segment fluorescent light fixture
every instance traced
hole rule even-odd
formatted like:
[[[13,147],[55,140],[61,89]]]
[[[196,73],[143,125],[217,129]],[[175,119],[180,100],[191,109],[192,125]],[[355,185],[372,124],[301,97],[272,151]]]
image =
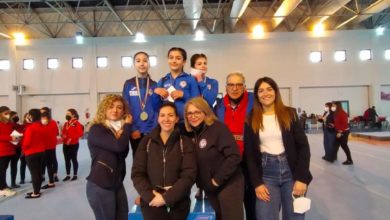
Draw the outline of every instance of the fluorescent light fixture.
[[[254,26],[252,33],[253,37],[256,39],[262,38],[264,35],[264,27],[260,24],[258,24]]]
[[[0,70],[9,70],[10,68],[10,61],[8,60],[0,60]]]
[[[7,34],[0,32],[0,36],[2,36],[6,38],[11,39],[12,37]]]
[[[384,34],[385,29],[386,28],[382,26],[378,26],[376,29],[376,34],[380,36]]]
[[[104,68],[108,66],[108,61],[107,57],[97,57],[97,67],[100,68]]]
[[[390,49],[386,49],[385,52],[385,58],[386,60],[390,60]]]
[[[57,69],[59,65],[59,62],[57,58],[48,58],[47,61],[47,68],[50,69]]]
[[[362,61],[372,60],[372,54],[370,49],[362,49],[364,50],[360,50],[359,56]]]
[[[25,34],[20,32],[15,32],[17,33],[13,33],[13,36],[15,40],[15,44],[18,45],[24,45],[26,43],[25,38]]]
[[[310,52],[309,58],[312,63],[318,63],[322,61],[322,52],[320,51],[314,51]]]
[[[77,69],[81,69],[83,66],[83,58],[79,57],[75,57],[77,58],[72,58],[72,68]]]
[[[195,39],[193,40],[198,41],[203,41],[204,39],[204,32],[201,30],[197,30],[195,33]]]
[[[146,42],[145,37],[145,35],[143,33],[139,32],[137,32],[135,36],[134,42],[138,43],[142,43]]]
[[[76,32],[75,36],[76,40],[77,45],[78,44],[82,44],[84,39],[82,32]]]
[[[346,60],[346,50],[337,50],[339,51],[335,51],[334,56],[335,61],[340,62],[345,62]]]
[[[122,63],[122,67],[129,68],[131,67],[133,62],[132,57],[128,56],[123,56],[121,57]]]
[[[32,59],[23,59],[23,69],[26,70],[32,70],[34,67],[34,60]]]
[[[157,65],[157,57],[155,56],[150,56],[149,59],[150,65],[153,67]]]

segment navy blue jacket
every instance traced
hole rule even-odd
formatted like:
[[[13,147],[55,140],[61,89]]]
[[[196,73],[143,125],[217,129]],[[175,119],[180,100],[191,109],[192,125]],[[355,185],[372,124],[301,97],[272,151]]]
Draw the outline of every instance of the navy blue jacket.
[[[148,114],[148,118],[145,122],[140,119],[141,109],[141,105],[138,93],[136,86],[136,77],[133,77],[125,82],[124,85],[122,95],[124,99],[128,102],[130,108],[130,112],[133,117],[133,125],[132,127],[133,131],[139,130],[142,133],[150,133],[152,129],[156,126],[157,122],[157,112],[153,105],[153,101],[152,97],[153,92],[157,85],[156,82],[149,78],[149,85],[148,96],[144,111]],[[147,83],[146,78],[138,78],[140,88],[141,96],[142,102],[145,96],[146,88]]]
[[[282,129],[282,139],[290,169],[293,175],[293,181],[297,180],[304,183],[308,184],[312,181],[312,176],[309,170],[310,158],[310,149],[306,134],[299,122],[295,109],[291,108],[291,112],[294,116],[292,121],[290,130]],[[254,132],[250,126],[246,122],[244,133],[244,159],[247,165],[252,185],[255,188],[263,184],[262,155],[260,148],[260,139],[259,134]]]
[[[176,79],[173,79],[171,73],[169,73],[158,82],[157,85],[158,88],[163,88],[167,89],[171,86],[173,86],[176,90],[180,90],[184,92],[184,93],[183,97],[175,100],[174,102],[177,108],[180,119],[183,119],[184,113],[184,106],[187,101],[194,97],[196,97],[200,95],[198,85],[195,79],[190,75],[184,72],[183,72],[178,76],[177,75]],[[154,93],[153,96],[154,101],[155,101],[159,100],[160,102],[155,105],[155,109],[159,109],[159,105],[161,105],[163,101],[158,95]]]
[[[110,190],[115,190],[122,186],[123,181],[126,174],[126,161],[125,161],[129,151],[129,144],[131,125],[127,124],[124,127],[124,131],[118,140],[110,129],[101,124],[95,124],[90,127],[88,138],[88,145],[92,161],[91,162],[91,168],[90,173],[86,179],[103,188]]]

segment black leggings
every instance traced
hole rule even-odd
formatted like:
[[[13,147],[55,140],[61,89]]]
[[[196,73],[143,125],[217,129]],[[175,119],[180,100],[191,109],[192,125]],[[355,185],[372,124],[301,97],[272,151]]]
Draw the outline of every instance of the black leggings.
[[[134,158],[136,151],[140,142],[144,136],[144,134],[141,134],[141,137],[137,139],[134,139],[130,138],[130,142],[132,151],[132,154],[133,158]]]
[[[73,173],[75,176],[77,175],[78,167],[77,155],[79,146],[79,143],[72,145],[63,145],[63,150],[65,162],[66,169],[66,173],[69,177],[70,173],[71,166],[71,162],[72,160],[73,168]]]
[[[40,152],[42,153],[36,153],[31,155],[25,156],[26,162],[31,174],[33,189],[34,194],[39,194],[40,192],[42,181],[42,175],[41,171],[43,160],[44,162],[44,152]]]
[[[50,149],[52,150],[46,150],[45,153],[45,162],[48,174],[49,179],[49,183],[54,183],[54,176],[55,168],[54,163],[56,155],[55,152],[57,150],[53,149]]]
[[[341,137],[339,138],[336,137],[335,143],[334,154],[334,158],[338,157],[337,156],[337,153],[340,146],[342,146],[341,147],[345,153],[347,158],[347,160],[352,161],[351,153],[349,148],[348,145],[348,137],[350,132],[348,131],[344,131],[346,132],[343,132]]]
[[[13,156],[0,156],[0,190],[7,188],[6,177],[7,169],[12,157]]]
[[[10,166],[11,170],[11,183],[12,185],[16,185],[17,168],[17,165],[21,155],[21,147],[17,147],[15,148],[16,154],[15,156],[14,154],[11,160]]]

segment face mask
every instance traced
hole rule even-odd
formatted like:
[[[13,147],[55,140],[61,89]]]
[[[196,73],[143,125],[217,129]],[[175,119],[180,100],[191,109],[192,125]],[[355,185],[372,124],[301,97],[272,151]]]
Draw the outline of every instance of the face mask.
[[[331,107],[331,111],[336,111],[336,107]]]
[[[325,107],[324,110],[326,112],[330,111],[329,110],[329,107]]]
[[[295,198],[294,195],[292,195],[293,199],[293,203],[294,213],[297,213],[302,214],[310,210],[311,202],[311,200],[310,199],[303,196],[301,197]]]
[[[19,122],[19,117],[17,116],[13,118],[12,117],[12,121],[15,123]]]
[[[44,119],[42,119],[41,122],[41,124],[46,125],[48,124],[48,120]]]
[[[71,120],[71,116],[67,115],[66,114],[65,118],[67,121]]]

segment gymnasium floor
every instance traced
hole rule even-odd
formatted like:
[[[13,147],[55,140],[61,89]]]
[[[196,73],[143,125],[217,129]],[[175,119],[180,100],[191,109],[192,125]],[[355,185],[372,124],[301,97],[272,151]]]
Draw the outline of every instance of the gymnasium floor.
[[[308,134],[312,154],[311,169],[314,179],[310,186],[308,196],[312,201],[312,209],[306,214],[306,219],[315,220],[323,220],[327,219],[338,220],[384,220],[390,219],[390,141],[376,141],[353,137],[349,141],[354,162],[354,166],[345,166],[340,164],[345,160],[345,153],[340,149],[337,162],[330,164],[321,159],[323,153],[322,134]],[[72,182],[59,182],[54,189],[43,190],[42,198],[30,200],[24,198],[25,193],[31,191],[31,184],[24,184],[15,196],[7,198],[0,198],[0,215],[9,214],[14,215],[16,220],[41,220],[45,219],[66,220],[85,220],[94,219],[85,195],[86,176],[88,173],[90,162],[88,149],[85,141],[82,140],[79,153],[79,180]],[[128,173],[125,182],[130,209],[136,195]],[[62,147],[57,147],[57,155],[60,168],[59,172],[60,178],[63,178],[64,169],[62,151]],[[129,156],[128,161],[128,172],[130,172],[132,160]],[[26,180],[30,180],[28,173]]]

